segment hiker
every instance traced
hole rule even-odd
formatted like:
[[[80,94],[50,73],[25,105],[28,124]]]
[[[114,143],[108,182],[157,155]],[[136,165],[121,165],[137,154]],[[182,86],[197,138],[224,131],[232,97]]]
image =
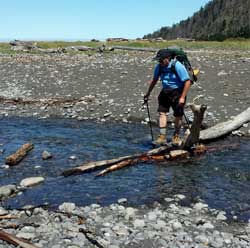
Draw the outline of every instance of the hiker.
[[[162,85],[162,89],[158,97],[159,126],[160,132],[159,136],[154,142],[155,145],[163,145],[167,143],[166,137],[167,131],[167,113],[169,112],[170,106],[173,110],[173,112],[175,119],[174,123],[175,125],[175,130],[174,134],[172,138],[172,144],[176,146],[180,146],[182,141],[180,137],[180,131],[182,124],[182,118],[184,114],[184,106],[186,101],[186,97],[189,89],[191,85],[190,77],[185,67],[182,63],[175,59],[171,57],[171,52],[167,49],[160,49],[157,53],[154,59],[159,62],[155,67],[154,71],[153,78],[150,83],[150,85],[146,94],[144,97],[144,102],[147,103],[151,92],[160,78]]]

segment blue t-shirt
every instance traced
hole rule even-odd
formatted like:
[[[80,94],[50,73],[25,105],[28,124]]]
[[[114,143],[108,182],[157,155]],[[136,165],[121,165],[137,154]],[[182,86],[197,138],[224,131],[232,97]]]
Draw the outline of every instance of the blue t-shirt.
[[[158,80],[160,78],[162,82],[162,87],[165,89],[181,89],[184,87],[185,81],[190,80],[189,74],[188,73],[184,65],[178,61],[175,61],[171,60],[168,66],[163,66],[159,64],[157,64],[154,70],[154,80]],[[172,64],[175,63],[175,69],[176,73],[173,71]],[[177,72],[178,76],[176,74]]]

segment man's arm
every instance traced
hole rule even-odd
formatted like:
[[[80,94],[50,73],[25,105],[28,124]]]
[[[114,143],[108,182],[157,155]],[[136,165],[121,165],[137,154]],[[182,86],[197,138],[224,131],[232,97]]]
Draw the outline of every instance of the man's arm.
[[[144,97],[144,100],[145,102],[148,101],[149,95],[150,97],[151,92],[155,86],[158,80],[154,79],[150,82],[150,84],[148,90]]]
[[[183,104],[185,103],[185,99],[187,95],[189,89],[191,85],[191,81],[190,80],[186,80],[185,83],[181,96],[179,100],[179,104]]]

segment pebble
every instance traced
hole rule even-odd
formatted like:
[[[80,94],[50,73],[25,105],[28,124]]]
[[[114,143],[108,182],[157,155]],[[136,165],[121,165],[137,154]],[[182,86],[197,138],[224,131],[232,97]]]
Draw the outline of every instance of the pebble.
[[[216,217],[217,220],[227,220],[227,217],[225,216],[225,212],[219,212],[219,213]]]
[[[76,205],[73,203],[68,203],[66,202],[62,204],[58,207],[60,211],[68,213],[72,213],[75,209]]]
[[[71,156],[70,157],[71,160],[76,160],[77,158],[77,157],[73,155]]]
[[[1,207],[0,208],[0,216],[7,215],[8,213],[9,212],[5,209]]]
[[[200,202],[198,203],[197,203],[192,207],[195,209],[199,211],[205,209],[209,208],[208,207],[208,205]]]
[[[133,224],[134,224],[134,227],[137,228],[142,228],[146,225],[145,224],[144,220],[136,219]]]
[[[175,220],[172,222],[172,226],[173,230],[178,230],[182,228],[182,225],[179,221]]]

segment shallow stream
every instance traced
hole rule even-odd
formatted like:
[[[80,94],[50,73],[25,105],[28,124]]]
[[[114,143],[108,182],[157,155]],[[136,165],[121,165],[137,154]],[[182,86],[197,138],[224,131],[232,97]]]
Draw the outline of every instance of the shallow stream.
[[[74,202],[78,205],[88,205],[92,203],[97,203],[103,205],[114,203],[119,199],[125,197],[131,205],[151,204],[155,201],[164,202],[164,198],[171,197],[176,194],[183,194],[188,197],[182,204],[188,204],[202,198],[211,208],[227,211],[228,217],[237,216],[239,220],[246,221],[250,218],[250,142],[249,138],[231,138],[215,143],[216,149],[202,156],[180,161],[139,164],[111,173],[103,177],[95,178],[96,172],[63,178],[60,174],[65,170],[88,161],[103,160],[150,150],[150,132],[148,126],[137,124],[117,124],[111,123],[100,124],[81,121],[60,119],[38,120],[27,118],[3,118],[0,122],[0,148],[3,153],[0,154],[0,163],[4,165],[5,157],[16,151],[23,144],[29,142],[34,143],[34,148],[23,161],[16,166],[6,169],[0,168],[0,186],[11,184],[19,184],[22,179],[33,176],[42,176],[46,178],[45,182],[27,190],[22,194],[3,202],[4,207],[19,208],[28,204],[38,205],[48,203],[52,208],[64,202]],[[53,154],[53,158],[48,160],[42,160],[42,153],[45,149]],[[73,160],[71,156],[76,156]]]

